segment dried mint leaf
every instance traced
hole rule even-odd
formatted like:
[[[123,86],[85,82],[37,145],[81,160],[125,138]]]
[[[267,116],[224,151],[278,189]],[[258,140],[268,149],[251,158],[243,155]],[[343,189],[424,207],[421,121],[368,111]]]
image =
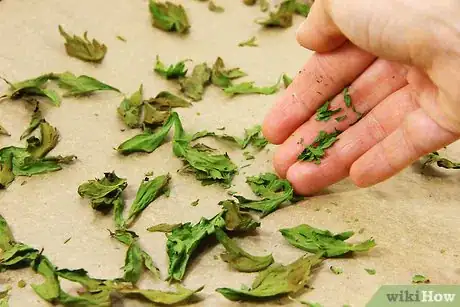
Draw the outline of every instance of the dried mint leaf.
[[[205,87],[209,84],[211,76],[211,70],[206,63],[202,63],[195,66],[193,69],[191,76],[186,77],[179,80],[180,87],[182,92],[188,97],[194,101],[198,101],[202,99]]]
[[[342,256],[352,252],[362,252],[367,251],[376,245],[375,241],[371,239],[356,244],[352,244],[344,241],[354,235],[354,231],[350,231],[334,234],[327,230],[323,230],[312,227],[306,224],[303,224],[296,227],[283,229],[280,230],[281,233],[290,244],[296,247],[309,252],[321,255],[328,258]]]
[[[374,269],[365,268],[365,271],[370,275],[375,275],[376,274],[376,270]]]
[[[220,13],[224,12],[226,10],[221,6],[217,6],[219,5],[215,4],[213,0],[210,0],[208,4],[208,7],[209,11]]]
[[[329,133],[324,131],[320,131],[313,143],[307,146],[298,157],[297,159],[302,161],[306,161],[313,162],[316,164],[320,164],[322,159],[325,155],[325,150],[330,147],[338,140],[338,136],[341,132],[336,130],[336,131]]]
[[[248,75],[242,71],[238,68],[226,69],[222,58],[218,57],[215,62],[212,68],[211,79],[212,84],[222,88],[226,88],[232,85],[232,80]]]
[[[283,83],[285,88],[286,88],[292,83],[293,79],[288,76],[287,74],[283,74],[282,77]]]
[[[96,91],[112,91],[121,92],[115,88],[89,76],[83,75],[77,77],[73,74],[69,72],[65,72],[56,75],[59,87],[67,90],[68,91],[62,96],[66,97],[73,96],[80,96],[89,95]]]
[[[133,93],[130,97],[125,97],[121,103],[117,110],[119,115],[126,125],[130,128],[138,128],[141,123],[141,114],[143,102],[143,86],[141,85],[137,91]]]
[[[59,133],[57,129],[45,121],[44,120],[39,124],[41,137],[40,139],[36,137],[32,136],[27,139],[27,150],[33,158],[39,159],[45,157],[51,150],[55,148],[59,140]]]
[[[228,87],[223,89],[223,91],[227,94],[231,96],[245,94],[256,94],[271,95],[277,93],[279,89],[280,80],[278,80],[277,83],[271,86],[261,87],[255,85],[255,82],[244,82],[237,84],[231,85]]]
[[[123,42],[127,42],[126,38],[120,35],[117,35],[116,38],[121,41]]]
[[[13,172],[13,155],[9,155],[3,161],[0,161],[0,189],[5,189],[14,181],[15,177],[14,173]]]
[[[152,16],[152,25],[155,27],[164,31],[174,31],[180,33],[185,33],[189,31],[190,26],[186,12],[182,5],[177,5],[168,1],[164,3],[158,2],[160,1],[150,0],[149,4],[149,8]]]
[[[196,200],[192,202],[191,203],[190,205],[194,207],[198,205],[199,203],[199,199]]]
[[[215,229],[216,237],[221,244],[226,248],[226,252],[221,254],[221,258],[226,262],[233,268],[241,272],[257,272],[265,269],[271,265],[274,261],[273,255],[261,256],[254,256],[246,252],[237,245],[235,241],[228,237],[224,231],[220,229]]]
[[[297,5],[296,4],[296,0],[286,0],[281,3],[276,11],[270,12],[268,17],[264,19],[260,19],[256,20],[257,23],[262,25],[266,27],[276,27],[287,28],[292,26],[293,20],[293,15],[296,10]]]
[[[349,93],[349,87],[345,87],[343,91],[345,105],[349,108],[352,107],[352,101],[351,97]]]
[[[343,269],[339,267],[334,266],[330,266],[330,268],[329,268],[331,272],[337,275],[339,275],[343,273]]]
[[[156,304],[169,305],[175,305],[179,303],[185,302],[202,290],[204,286],[198,288],[194,290],[190,290],[180,285],[176,285],[176,292],[168,291],[153,290],[131,289],[121,289],[119,292],[126,295],[140,297],[151,302]]]
[[[44,122],[44,118],[40,110],[38,103],[37,103],[34,110],[28,127],[27,128],[23,133],[20,138],[22,140],[27,137],[35,131],[40,125],[40,124]]]
[[[225,222],[225,227],[228,231],[237,232],[249,232],[253,231],[260,226],[260,223],[253,219],[253,218],[250,214],[240,211],[239,205],[235,202],[231,200],[219,201],[219,205],[223,207],[223,211],[222,216]]]
[[[177,79],[185,76],[187,72],[187,68],[185,66],[185,62],[188,60],[183,60],[171,65],[167,66],[162,62],[161,61],[158,55],[156,57],[156,63],[154,69],[155,72],[167,79]]]
[[[186,223],[174,228],[171,233],[167,235],[167,241],[166,246],[169,259],[168,280],[176,281],[180,281],[183,279],[189,261],[194,252],[201,242],[208,237],[214,234],[216,228],[221,228],[225,226],[225,222],[220,214],[219,214],[209,220],[203,217],[197,224]]]
[[[312,269],[321,263],[321,258],[317,255],[313,255],[309,256],[303,256],[289,265],[274,264],[267,269],[258,274],[251,287],[245,286],[243,289],[219,288],[215,290],[231,301],[248,301],[277,298],[283,295],[293,294],[300,291],[305,287],[311,276]]]
[[[449,169],[460,169],[460,162],[454,162],[448,159],[441,157],[439,153],[438,152],[434,152],[432,153],[431,153],[426,156],[426,160],[423,164],[422,168],[424,168],[429,165],[436,163],[437,166],[442,168]]]
[[[175,224],[171,224],[161,223],[147,228],[147,231],[152,232],[159,232],[168,233],[172,232],[172,230],[182,225],[181,223]]]
[[[238,46],[241,47],[257,47],[258,45],[256,41],[256,37],[254,36],[249,39],[245,41],[239,43]]]
[[[59,95],[53,90],[46,89],[47,82],[55,77],[53,73],[48,73],[35,78],[13,83],[10,82],[4,78],[0,78],[4,80],[10,87],[9,92],[1,96],[0,97],[5,97],[9,98],[13,100],[23,98],[34,97],[39,96],[48,98],[54,105],[59,106],[61,102]]]
[[[430,282],[429,278],[428,278],[423,275],[417,274],[412,277],[412,283],[418,284],[419,283],[430,283]]]
[[[156,95],[155,98],[151,98],[148,100],[146,102],[154,106],[159,109],[167,109],[179,107],[190,107],[192,104],[186,100],[171,93],[167,91],[162,91]]]
[[[344,115],[342,116],[337,117],[334,119],[338,122],[340,122],[346,119],[347,119],[347,115]]]
[[[317,109],[316,114],[316,120],[319,121],[328,121],[334,115],[342,111],[342,108],[338,108],[333,110],[329,109],[330,103],[330,101],[326,101],[322,106]]]
[[[61,25],[59,25],[59,30],[60,34],[64,37],[66,41],[65,45],[66,51],[69,56],[74,57],[80,59],[84,61],[95,62],[101,62],[105,56],[107,49],[106,45],[102,44],[95,39],[92,40],[92,41],[87,38],[87,32],[84,32],[83,37],[84,38],[76,36],[77,35],[72,36],[65,32],[65,31]]]

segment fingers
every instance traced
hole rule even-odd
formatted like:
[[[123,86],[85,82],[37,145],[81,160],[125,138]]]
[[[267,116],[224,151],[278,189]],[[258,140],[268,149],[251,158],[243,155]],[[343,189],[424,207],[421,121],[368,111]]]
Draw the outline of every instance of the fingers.
[[[341,134],[338,141],[328,150],[326,155],[319,165],[307,162],[297,162],[290,167],[287,173],[287,178],[293,185],[297,192],[306,195],[319,191],[323,188],[343,179],[348,176],[350,168],[357,159],[376,144],[381,141],[401,124],[407,114],[419,108],[418,104],[413,93],[413,89],[409,84],[403,88],[397,91],[388,97],[374,108],[371,112],[355,125],[351,127]]]
[[[275,105],[265,118],[263,126],[263,132],[266,138],[272,143],[279,144],[285,141],[289,135],[314,114],[317,108],[329,98],[342,91],[343,88],[354,80],[375,60],[374,56],[365,52],[354,46],[350,43],[346,43],[345,45],[334,51],[326,54],[314,54],[296,77],[293,82],[278,100]]]
[[[325,1],[317,0],[314,3],[306,20],[301,25],[297,31],[297,40],[301,46],[305,47],[305,48],[319,52],[325,52],[334,50],[344,44],[347,40],[346,38],[332,20],[325,9]]]
[[[363,187],[369,186],[382,181],[394,175],[413,162],[422,156],[445,146],[459,139],[459,135],[451,132],[442,128],[425,113],[422,109],[418,109],[410,114],[404,121],[402,125],[381,142],[368,151],[353,164],[350,171],[350,177],[358,186]]]
[[[349,87],[349,92],[356,110],[364,114],[371,110],[372,108],[394,92],[398,90],[407,84],[405,76],[407,72],[406,68],[399,64],[382,60],[377,60]],[[346,130],[352,123],[356,121],[357,116],[352,109],[345,106],[343,93],[341,91],[331,102],[331,109],[342,107],[343,111],[336,115],[326,122],[318,121],[313,117],[305,123],[277,149],[274,159],[274,165],[275,169],[280,176],[285,177],[288,169],[297,161],[297,157],[307,145],[311,143],[316,137],[320,130],[328,131],[332,131],[336,128],[342,131]],[[342,115],[347,113],[347,118],[341,122],[337,122],[334,118]],[[303,138],[303,144],[298,141]]]

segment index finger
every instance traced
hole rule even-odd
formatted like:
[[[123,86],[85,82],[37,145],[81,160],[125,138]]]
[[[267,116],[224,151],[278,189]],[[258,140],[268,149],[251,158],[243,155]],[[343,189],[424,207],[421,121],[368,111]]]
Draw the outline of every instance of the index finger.
[[[324,102],[331,97],[337,94],[353,81],[375,60],[374,56],[348,42],[341,47],[333,51],[325,53],[315,53],[305,65],[288,88],[278,100],[275,105],[265,118],[263,125],[263,134],[272,144],[281,144],[302,124],[309,119]]]

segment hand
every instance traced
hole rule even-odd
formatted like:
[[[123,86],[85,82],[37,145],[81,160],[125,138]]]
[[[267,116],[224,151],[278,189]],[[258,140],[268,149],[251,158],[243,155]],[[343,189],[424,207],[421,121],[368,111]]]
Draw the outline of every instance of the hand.
[[[303,47],[316,51],[265,119],[263,127],[264,134],[271,143],[280,144],[274,158],[274,166],[279,175],[288,179],[299,194],[310,194],[349,176],[356,185],[364,187],[378,183],[392,176],[422,156],[445,146],[460,138],[460,25],[457,20],[460,15],[460,3],[456,0],[425,1],[413,0],[348,0],[316,0],[307,19],[298,30],[297,39]],[[320,130],[331,132],[336,128],[343,132],[338,140],[326,153],[320,164],[297,161],[297,157],[308,144],[312,143]],[[331,98],[331,109],[342,107],[343,111],[325,122],[315,120],[316,109]],[[363,118],[357,122],[357,114],[345,106],[342,91],[348,85],[353,104],[358,112],[363,113]],[[338,123],[334,118],[346,114],[348,118]]]

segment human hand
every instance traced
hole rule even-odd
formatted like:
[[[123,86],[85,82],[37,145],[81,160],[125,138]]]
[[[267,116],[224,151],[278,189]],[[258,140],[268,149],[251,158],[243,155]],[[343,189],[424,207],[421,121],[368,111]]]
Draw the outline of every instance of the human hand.
[[[316,0],[308,17],[297,32],[297,40],[303,47],[317,51],[298,74],[291,85],[266,117],[263,126],[263,133],[270,142],[280,145],[274,157],[274,166],[279,175],[288,179],[299,194],[310,194],[349,176],[356,185],[364,187],[378,183],[392,176],[422,156],[445,146],[460,138],[460,25],[457,20],[460,15],[460,3],[456,0],[423,1],[411,0],[377,0],[370,2],[366,0]],[[335,129],[342,131],[337,142],[329,149],[319,165],[309,162],[297,161],[297,157],[308,144],[312,143],[320,130],[331,132]],[[331,98],[330,109],[343,108],[342,112],[325,122],[315,120],[316,109]],[[347,84],[356,110],[364,115],[358,123],[356,113],[345,106],[342,91]],[[333,119],[344,114],[348,117],[339,123]]]

